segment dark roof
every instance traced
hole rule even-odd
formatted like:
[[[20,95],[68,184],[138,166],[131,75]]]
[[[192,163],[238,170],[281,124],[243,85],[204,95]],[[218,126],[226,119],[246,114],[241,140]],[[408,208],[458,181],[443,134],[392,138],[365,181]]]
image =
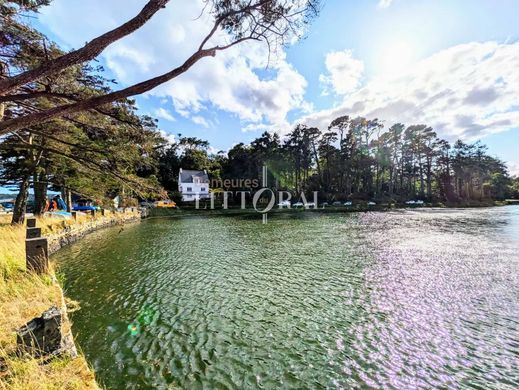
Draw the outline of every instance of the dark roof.
[[[180,177],[182,183],[193,183],[193,178],[195,177],[199,177],[201,183],[209,183],[209,178],[206,172],[197,170],[184,170],[182,169],[180,173],[181,179]]]

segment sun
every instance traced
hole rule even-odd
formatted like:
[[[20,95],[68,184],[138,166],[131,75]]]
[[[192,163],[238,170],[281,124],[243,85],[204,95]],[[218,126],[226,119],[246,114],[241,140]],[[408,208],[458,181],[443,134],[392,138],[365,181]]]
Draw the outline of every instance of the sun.
[[[417,52],[416,47],[411,41],[398,40],[400,41],[395,41],[385,44],[377,57],[376,66],[377,73],[382,76],[394,76],[402,73],[410,67],[410,65],[416,61],[416,56]]]

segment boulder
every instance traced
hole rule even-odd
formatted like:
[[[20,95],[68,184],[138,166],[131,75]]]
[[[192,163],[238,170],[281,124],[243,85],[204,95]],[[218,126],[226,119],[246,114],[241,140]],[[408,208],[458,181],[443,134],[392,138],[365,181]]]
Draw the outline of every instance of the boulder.
[[[72,357],[76,357],[77,353],[71,335],[64,332],[63,325],[65,317],[63,311],[54,306],[43,312],[41,317],[36,317],[20,328],[17,332],[17,340],[18,352],[21,354],[29,354],[35,357],[40,357],[60,355],[67,352]]]

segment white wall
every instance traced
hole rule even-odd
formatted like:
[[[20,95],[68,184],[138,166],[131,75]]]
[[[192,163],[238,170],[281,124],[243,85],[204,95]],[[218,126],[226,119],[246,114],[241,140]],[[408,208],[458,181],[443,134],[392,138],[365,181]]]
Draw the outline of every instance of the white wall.
[[[197,194],[199,197],[199,199],[208,198],[209,196],[209,183],[180,183],[179,190],[182,194],[182,201],[195,201]]]

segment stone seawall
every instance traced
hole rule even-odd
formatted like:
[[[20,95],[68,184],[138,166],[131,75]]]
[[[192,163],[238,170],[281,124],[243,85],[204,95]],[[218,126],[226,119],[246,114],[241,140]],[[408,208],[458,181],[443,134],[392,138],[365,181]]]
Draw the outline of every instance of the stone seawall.
[[[48,237],[49,250],[49,254],[53,254],[63,247],[79,240],[88,234],[100,229],[123,224],[141,222],[141,214],[137,212],[132,213],[122,213],[112,214],[108,216],[102,216],[97,219],[88,221],[83,223],[69,226],[64,229],[64,231],[57,235],[52,235]]]

